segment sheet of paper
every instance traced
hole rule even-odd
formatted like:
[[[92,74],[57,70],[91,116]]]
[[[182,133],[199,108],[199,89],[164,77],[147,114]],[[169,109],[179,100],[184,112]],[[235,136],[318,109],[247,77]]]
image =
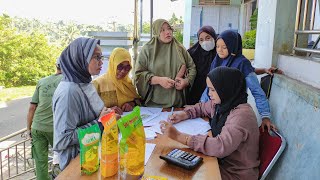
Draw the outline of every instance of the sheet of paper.
[[[203,134],[207,134],[207,131],[211,129],[209,123],[201,118],[195,118],[197,119],[193,119],[185,120],[176,124],[174,124],[174,128],[175,127],[181,132],[186,133],[192,135]],[[156,124],[149,128],[149,129],[157,133],[162,134],[160,127],[160,124]]]
[[[204,120],[201,118],[197,118],[195,119],[191,119],[180,122],[174,125],[177,129],[178,130],[181,132],[193,135],[202,134],[206,134],[208,130],[212,129],[211,128],[208,122]]]
[[[151,130],[153,129],[148,128],[144,128],[145,134],[145,136],[147,140],[153,139],[158,135],[153,131]]]
[[[144,107],[140,107],[140,113],[142,120],[144,126],[151,126],[147,123],[156,117],[161,113],[162,109],[163,108],[156,108]],[[124,112],[122,116],[124,116],[132,112],[132,111],[128,112]]]
[[[146,143],[145,156],[145,161],[144,165],[146,165],[154,149],[156,145],[157,144]]]
[[[171,115],[171,113],[169,112],[160,112],[158,115],[149,121],[148,122],[144,122],[144,126],[151,126],[159,124],[159,122],[163,120],[167,120],[169,115]]]

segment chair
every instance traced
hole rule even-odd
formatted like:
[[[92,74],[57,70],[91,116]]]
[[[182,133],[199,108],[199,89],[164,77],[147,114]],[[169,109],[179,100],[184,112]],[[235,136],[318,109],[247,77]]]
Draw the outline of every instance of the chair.
[[[270,95],[272,83],[273,77],[273,75],[267,75],[263,77],[262,76],[260,84],[263,91],[265,92],[267,98],[268,100]]]
[[[278,159],[285,148],[286,144],[284,137],[277,132],[272,130],[269,134],[267,130],[266,129],[263,133],[261,128],[260,126],[259,149],[259,156],[260,160],[259,173],[259,178],[260,180],[264,180]]]

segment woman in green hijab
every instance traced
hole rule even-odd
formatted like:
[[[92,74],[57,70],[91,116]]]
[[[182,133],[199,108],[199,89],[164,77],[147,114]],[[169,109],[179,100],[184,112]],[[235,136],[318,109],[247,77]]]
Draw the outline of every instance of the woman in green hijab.
[[[166,108],[169,107],[183,107],[186,103],[186,96],[187,92],[192,85],[196,74],[196,67],[191,57],[187,51],[173,36],[173,30],[168,21],[162,19],[158,19],[153,24],[153,36],[151,40],[144,45],[137,59],[135,66],[135,75],[134,79],[138,92],[144,101],[145,106]]]

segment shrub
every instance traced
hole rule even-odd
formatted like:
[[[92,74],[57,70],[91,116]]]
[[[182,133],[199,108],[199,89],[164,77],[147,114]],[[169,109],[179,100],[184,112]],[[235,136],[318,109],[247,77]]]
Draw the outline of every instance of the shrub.
[[[247,31],[244,36],[242,43],[244,49],[255,49],[256,32],[256,31],[257,30],[250,30],[252,31]]]

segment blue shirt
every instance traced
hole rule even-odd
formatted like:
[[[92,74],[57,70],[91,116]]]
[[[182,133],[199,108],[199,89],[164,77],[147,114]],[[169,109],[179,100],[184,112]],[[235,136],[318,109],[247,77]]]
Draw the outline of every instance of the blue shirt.
[[[256,75],[254,72],[252,72],[245,78],[247,86],[250,90],[255,100],[256,106],[261,117],[262,118],[270,118],[271,114],[270,111],[270,107],[268,101],[264,92],[261,87]],[[200,102],[206,102],[210,100],[209,96],[208,95],[208,88],[206,88],[203,93],[201,97]]]

